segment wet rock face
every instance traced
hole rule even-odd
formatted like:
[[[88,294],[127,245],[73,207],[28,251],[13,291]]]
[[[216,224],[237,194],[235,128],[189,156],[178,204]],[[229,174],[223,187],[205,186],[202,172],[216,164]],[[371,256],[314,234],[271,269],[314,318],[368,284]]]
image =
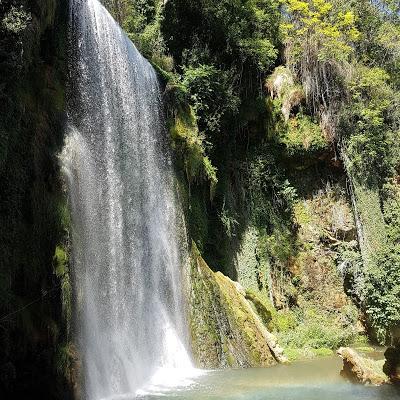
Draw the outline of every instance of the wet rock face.
[[[382,369],[383,363],[382,361],[377,361],[360,356],[356,351],[350,348],[340,348],[337,353],[343,360],[343,368],[340,375],[352,382],[368,385],[379,386],[388,382],[388,378],[385,375]]]

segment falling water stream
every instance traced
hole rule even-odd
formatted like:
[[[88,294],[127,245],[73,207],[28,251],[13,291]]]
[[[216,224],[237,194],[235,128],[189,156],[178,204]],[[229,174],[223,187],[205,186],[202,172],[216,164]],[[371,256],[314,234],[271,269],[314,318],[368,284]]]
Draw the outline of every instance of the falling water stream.
[[[144,59],[103,6],[96,0],[73,0],[71,7],[70,62],[69,131],[61,157],[62,165],[68,188],[72,220],[72,241],[75,299],[77,314],[77,332],[79,347],[82,354],[85,398],[92,400],[130,396],[144,390],[149,386],[172,385],[193,370],[187,350],[187,339],[182,284],[182,264],[185,240],[178,235],[182,231],[174,187],[173,175],[161,110],[161,93],[155,72],[148,61]]]

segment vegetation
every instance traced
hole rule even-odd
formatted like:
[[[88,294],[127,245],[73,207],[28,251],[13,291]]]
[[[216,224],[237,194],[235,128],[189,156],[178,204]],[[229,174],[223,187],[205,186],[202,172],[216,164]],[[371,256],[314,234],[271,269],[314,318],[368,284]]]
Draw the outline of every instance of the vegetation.
[[[240,311],[256,312],[266,327],[277,334],[289,357],[329,355],[338,347],[366,337],[386,344],[400,324],[400,21],[398,1],[392,0],[197,0],[105,0],[106,6],[159,74],[164,91],[165,115],[176,159],[176,169],[191,238],[213,272],[200,263],[199,271],[213,278],[209,286],[198,280],[193,285],[205,305],[207,320],[202,332],[206,337],[201,345],[211,349],[218,336],[214,305],[235,326],[247,323]],[[44,368],[18,387],[20,395],[29,396],[32,388],[43,397],[44,382],[54,382],[52,393],[75,380],[74,367],[78,357],[71,339],[71,294],[68,237],[68,219],[56,159],[62,140],[66,68],[65,51],[67,12],[58,0],[34,1],[14,0],[0,3],[0,263],[0,352],[1,384],[11,393],[22,375],[40,363]],[[244,339],[254,366],[260,353],[267,365],[270,356],[266,349],[250,354],[254,332],[253,319],[248,330],[237,334]],[[222,346],[220,350],[225,365],[246,365]],[[239,281],[244,288],[246,300],[238,297],[233,281]],[[234,300],[236,313],[231,311],[230,295]]]
[[[399,133],[398,116],[392,105],[397,103],[399,85],[395,46],[399,20],[392,2],[370,2],[312,1],[308,2],[288,1],[286,5],[288,19],[283,26],[285,31],[289,66],[305,87],[307,100],[313,115],[319,119],[321,126],[341,154],[352,186],[351,193],[359,236],[362,258],[361,271],[359,263],[353,270],[353,278],[357,283],[361,306],[380,341],[387,339],[389,328],[400,324],[397,307],[392,305],[391,298],[397,296],[399,274],[388,267],[389,263],[398,269],[400,261],[396,250],[397,244],[389,237],[393,235],[392,218],[384,218],[385,210],[396,208],[398,197],[392,195],[383,207],[387,193],[384,188],[398,175]],[[384,275],[389,279],[381,286],[375,278]],[[388,37],[395,40],[389,50]]]
[[[56,155],[63,141],[62,121],[65,110],[65,76],[66,6],[51,0],[41,2],[1,1],[0,8],[0,225],[0,374],[0,394],[2,398],[37,397],[61,397],[61,393],[69,393],[64,375],[57,373],[54,362],[58,348],[67,338],[67,327],[71,321],[69,308],[62,310],[62,300],[68,302],[67,271],[61,272],[62,257],[57,244],[65,242],[67,220],[64,212],[65,202],[58,170]],[[53,266],[58,263],[58,275],[54,274]],[[56,249],[57,263],[52,261]]]
[[[376,330],[376,334],[379,340],[384,342],[390,329],[398,326],[400,318],[400,306],[398,301],[400,293],[400,278],[398,272],[398,268],[400,257],[400,249],[398,245],[397,247],[383,248],[381,252],[375,255],[374,263],[370,268],[365,271],[366,278],[364,292],[364,301],[367,315],[371,318],[372,326]]]
[[[114,2],[115,14],[130,36],[161,73],[166,85],[167,116],[180,168],[190,188],[187,198],[189,227],[192,236],[209,264],[234,279],[242,279],[265,293],[274,285],[280,288],[274,299],[275,306],[299,307],[297,300],[306,271],[296,273],[296,268],[332,251],[335,256],[323,256],[315,268],[342,273],[347,291],[367,317],[368,325],[383,342],[392,327],[399,324],[397,307],[390,301],[397,296],[399,261],[396,249],[398,245],[398,226],[399,120],[399,30],[398,5],[392,1],[295,0],[229,1],[163,1]],[[314,215],[323,215],[324,204],[335,204],[337,213],[343,213],[344,204],[351,204],[357,223],[351,234],[338,226],[329,226],[314,220]],[[315,196],[327,184],[337,184],[346,190],[345,176],[349,179],[348,193],[338,205],[335,198]],[[374,277],[384,276],[388,279],[382,287]],[[343,281],[332,276],[332,284],[343,286]],[[205,183],[211,187],[211,195],[203,188]],[[303,304],[299,306],[305,316],[307,306]],[[302,202],[314,195],[312,204]],[[318,235],[311,234],[311,226]]]

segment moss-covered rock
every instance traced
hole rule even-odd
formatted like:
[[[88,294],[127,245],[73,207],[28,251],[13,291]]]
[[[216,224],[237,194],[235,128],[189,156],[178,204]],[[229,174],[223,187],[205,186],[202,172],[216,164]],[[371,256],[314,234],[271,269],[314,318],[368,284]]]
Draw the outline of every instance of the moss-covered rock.
[[[267,327],[270,324],[276,311],[270,301],[266,297],[261,294],[263,293],[253,290],[246,290],[246,294],[245,296],[248,301],[254,306],[255,310],[262,321]]]
[[[54,272],[56,276],[60,281],[61,293],[62,313],[64,322],[66,339],[69,339],[70,335],[72,320],[72,293],[71,276],[69,262],[69,249],[63,246],[57,245],[55,251],[53,259],[54,267]]]
[[[182,168],[185,172],[189,185],[194,181],[204,180],[209,182],[211,198],[213,196],[217,182],[217,171],[206,154],[204,144],[204,137],[200,134],[195,113],[192,107],[184,103],[182,104],[183,99],[173,99],[179,96],[180,91],[178,89],[172,90],[171,85],[167,85],[167,91],[178,92],[173,95],[168,96],[169,107],[172,107],[172,115],[169,120],[169,128],[173,147],[179,157],[179,160],[182,164]]]
[[[78,400],[83,398],[82,393],[82,383],[83,379],[82,374],[82,360],[80,359],[80,355],[74,343],[70,341],[65,342],[67,343],[62,343],[57,346],[57,350],[55,356],[54,364],[58,374],[61,377],[66,381],[70,389],[73,394],[73,399]]]
[[[5,398],[68,398],[70,394],[68,382],[56,371],[55,356],[57,347],[66,340],[68,312],[63,313],[62,298],[67,302],[67,271],[62,268],[64,258],[60,252],[53,261],[56,246],[67,241],[63,211],[65,201],[59,170],[57,156],[63,141],[65,113],[65,86],[67,71],[66,54],[68,10],[68,2],[61,0],[6,1],[2,2],[0,9],[0,182],[0,265],[0,312],[3,317],[0,335],[0,371],[6,370],[0,373],[0,397]]]
[[[279,352],[273,353],[277,348],[276,342],[263,325],[245,298],[246,294],[239,284],[232,281],[220,272],[215,273],[207,266],[194,244],[191,253],[191,303],[190,322],[191,336],[194,357],[198,365],[205,368],[248,367],[266,367],[276,364],[279,357]]]

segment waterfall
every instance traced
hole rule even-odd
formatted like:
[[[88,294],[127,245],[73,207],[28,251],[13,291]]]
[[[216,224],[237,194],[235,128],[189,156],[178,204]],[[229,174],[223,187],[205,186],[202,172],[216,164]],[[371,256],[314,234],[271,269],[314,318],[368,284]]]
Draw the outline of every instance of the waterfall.
[[[185,241],[179,234],[182,230],[176,198],[172,165],[168,150],[168,142],[161,109],[161,94],[155,71],[141,55],[103,6],[96,0],[73,0],[71,5],[70,64],[70,91],[68,108],[69,130],[61,157],[62,169],[67,183],[72,221],[72,249],[75,304],[77,317],[76,330],[83,368],[85,398],[96,400],[134,394],[148,383],[157,384],[157,379],[169,379],[191,369],[191,361],[187,351],[187,337],[183,294],[182,251]]]

